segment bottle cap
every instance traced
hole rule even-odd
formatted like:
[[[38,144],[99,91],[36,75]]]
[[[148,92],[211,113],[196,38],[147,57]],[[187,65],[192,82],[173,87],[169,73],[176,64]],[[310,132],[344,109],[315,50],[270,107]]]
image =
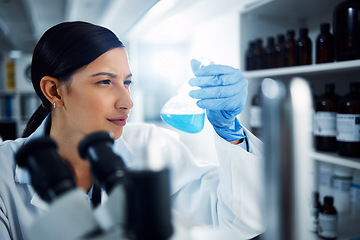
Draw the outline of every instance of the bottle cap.
[[[308,28],[300,28],[299,33],[300,31],[300,36],[306,36],[308,33]]]
[[[314,200],[318,200],[319,198],[319,192],[318,191],[314,191],[312,195],[313,199]]]
[[[268,44],[271,45],[274,43],[274,37],[268,37],[267,40]]]
[[[325,196],[324,199],[324,204],[333,205],[334,200],[332,196]]]
[[[328,23],[322,23],[320,26],[321,33],[322,32],[328,32],[330,29],[330,24]]]
[[[278,34],[277,37],[278,42],[280,43],[284,42],[285,37],[284,34]]]
[[[263,40],[260,38],[259,38],[255,40],[257,45],[260,46],[262,46]]]
[[[325,90],[328,91],[334,91],[335,87],[336,86],[332,83],[329,83],[325,85]]]
[[[294,37],[295,35],[295,31],[293,30],[287,30],[286,35],[289,36]]]
[[[350,89],[359,90],[360,88],[360,82],[351,82],[350,85]]]

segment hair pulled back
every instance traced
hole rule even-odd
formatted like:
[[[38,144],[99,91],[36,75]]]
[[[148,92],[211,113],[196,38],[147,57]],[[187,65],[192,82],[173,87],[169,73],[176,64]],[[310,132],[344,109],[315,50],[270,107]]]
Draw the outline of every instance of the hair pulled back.
[[[40,81],[45,76],[50,76],[56,78],[62,82],[66,82],[70,80],[73,73],[78,69],[87,65],[104,53],[114,48],[125,46],[116,36],[113,32],[106,28],[86,22],[76,21],[74,22],[64,22],[54,26],[47,30],[40,39],[35,48],[33,53],[31,69],[31,78],[33,87],[36,93],[42,101],[42,105],[37,109],[30,119],[23,133],[22,137],[27,137],[32,134],[51,111],[52,104],[47,99],[44,95],[40,87]]]

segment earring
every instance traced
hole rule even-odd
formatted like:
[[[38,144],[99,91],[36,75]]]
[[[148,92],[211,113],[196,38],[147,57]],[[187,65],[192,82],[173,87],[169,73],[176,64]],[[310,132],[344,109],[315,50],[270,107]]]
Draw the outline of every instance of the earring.
[[[53,106],[55,110],[56,107],[56,102],[53,102]]]

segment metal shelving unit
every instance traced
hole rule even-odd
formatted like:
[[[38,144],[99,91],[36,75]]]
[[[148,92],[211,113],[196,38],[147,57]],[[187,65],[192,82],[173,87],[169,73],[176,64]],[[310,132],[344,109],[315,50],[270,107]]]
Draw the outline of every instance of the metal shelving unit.
[[[241,41],[240,46],[241,62],[245,64],[245,53],[248,47],[249,42],[257,38],[262,38],[266,45],[266,38],[270,36],[276,37],[280,33],[285,34],[287,30],[292,29],[296,31],[296,39],[298,36],[298,31],[300,27],[307,27],[309,30],[309,35],[312,41],[313,49],[313,62],[315,62],[315,41],[320,29],[320,24],[324,22],[332,23],[332,12],[336,5],[343,0],[324,0],[316,1],[306,0],[302,1],[292,0],[265,0],[257,6],[252,7],[244,11],[240,14],[240,31]],[[360,69],[360,60],[337,62],[290,67],[259,70],[246,71],[244,65],[241,66],[244,75],[249,81],[249,95],[256,92],[261,81],[265,78],[271,78],[287,82],[296,77],[300,77],[306,80],[312,88],[313,94],[319,94],[324,92],[324,87],[326,83],[334,83],[336,87],[336,92],[340,95],[349,93],[349,82],[359,81]],[[319,152],[313,151],[310,155],[313,160],[317,163],[324,162],[356,169],[360,169],[360,159],[340,156],[336,153]],[[339,216],[339,234],[337,239],[350,239],[350,237],[360,237],[360,232],[358,226],[360,226],[360,219],[356,219],[349,213],[341,213]],[[318,239],[317,235],[309,232],[309,239]],[[245,110],[245,114],[249,115],[248,109],[251,101],[248,101]]]
[[[26,75],[26,71],[31,61],[31,55],[25,55],[22,57],[14,60],[15,62],[15,88],[10,90],[5,88],[5,74],[1,72],[0,79],[0,103],[1,107],[0,118],[0,122],[5,123],[12,122],[16,122],[16,134],[18,138],[20,136],[25,126],[31,115],[41,103],[32,87],[31,83]],[[0,61],[1,65],[5,61]]]

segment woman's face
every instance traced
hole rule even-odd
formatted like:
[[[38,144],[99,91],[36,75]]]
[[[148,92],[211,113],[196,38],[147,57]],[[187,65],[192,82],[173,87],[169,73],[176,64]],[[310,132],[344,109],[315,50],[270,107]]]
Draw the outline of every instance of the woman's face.
[[[112,133],[115,139],[120,137],[133,104],[130,95],[130,87],[132,76],[128,61],[127,54],[124,48],[116,48],[107,52],[100,56],[88,65],[76,71],[72,76],[70,83],[62,84],[60,88],[66,120],[70,124],[74,131],[78,131],[83,134],[88,134],[95,131],[107,131]]]

